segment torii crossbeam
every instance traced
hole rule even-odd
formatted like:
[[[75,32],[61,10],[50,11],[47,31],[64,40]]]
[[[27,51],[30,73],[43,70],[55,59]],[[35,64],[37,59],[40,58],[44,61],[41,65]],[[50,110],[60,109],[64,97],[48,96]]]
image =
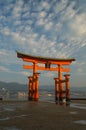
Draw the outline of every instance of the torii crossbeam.
[[[66,101],[69,101],[70,99],[70,94],[69,89],[70,91],[69,84],[69,74],[67,74],[65,75],[65,79],[63,79],[62,74],[64,72],[70,72],[70,68],[65,68],[62,66],[68,66],[74,61],[76,60],[73,58],[69,58],[65,59],[64,57],[64,59],[56,58],[42,57],[34,56],[22,53],[17,51],[17,56],[18,58],[22,58],[24,60],[22,61],[29,62],[33,63],[33,65],[23,65],[23,68],[26,69],[32,69],[33,71],[33,75],[28,77],[29,79],[29,89],[28,98],[29,100],[33,100],[38,101],[39,96],[38,95],[38,82],[39,72],[38,74],[37,70],[45,71],[43,70],[48,71],[57,71],[58,73],[58,77],[54,78],[55,82],[55,100],[58,104],[58,102],[63,102],[64,96],[65,98],[64,94],[66,93]],[[64,91],[63,83],[67,84],[66,85],[66,90]],[[39,63],[44,64],[44,66],[40,66]],[[57,65],[54,67],[50,66],[52,65]]]

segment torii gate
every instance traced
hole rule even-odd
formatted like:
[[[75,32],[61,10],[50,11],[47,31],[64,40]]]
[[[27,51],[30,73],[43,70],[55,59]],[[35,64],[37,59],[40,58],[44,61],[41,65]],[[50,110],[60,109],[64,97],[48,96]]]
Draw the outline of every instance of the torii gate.
[[[23,65],[23,68],[26,69],[32,69],[33,71],[33,75],[28,77],[29,81],[29,85],[28,100],[38,101],[39,96],[38,93],[38,78],[40,74],[40,73],[37,72],[37,70],[53,71],[57,71],[58,73],[58,77],[54,78],[55,82],[55,101],[56,103],[60,103],[62,104],[65,97],[66,97],[66,102],[69,102],[70,100],[70,89],[69,80],[70,76],[69,74],[65,74],[64,77],[65,77],[63,80],[62,72],[70,72],[70,68],[63,68],[64,65],[69,65],[73,62],[71,61],[75,61],[75,59],[74,58],[66,59],[50,58],[44,57],[40,57],[24,54],[20,52],[17,51],[17,56],[18,58],[22,58],[24,60],[22,61],[29,62],[33,63],[33,65]],[[44,68],[43,66],[41,66],[37,65],[40,63],[45,64]],[[51,65],[57,65],[57,67],[51,67]],[[63,83],[65,83],[65,91],[64,88]]]

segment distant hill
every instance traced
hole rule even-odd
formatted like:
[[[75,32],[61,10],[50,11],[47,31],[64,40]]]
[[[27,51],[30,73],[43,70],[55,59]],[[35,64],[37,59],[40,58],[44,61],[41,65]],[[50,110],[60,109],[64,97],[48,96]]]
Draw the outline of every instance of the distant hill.
[[[28,84],[22,84],[14,82],[10,82],[10,83],[0,81],[0,89],[3,88],[4,88],[8,90],[28,90]],[[54,91],[55,87],[54,89],[54,85],[47,85],[41,86],[43,85],[40,86],[39,84],[39,90],[49,90]],[[70,90],[71,91],[79,91],[77,92],[81,91],[79,92],[83,91],[81,92],[86,92],[86,87],[72,87],[71,85]]]
[[[15,83],[13,82],[9,83],[0,81],[0,88],[4,88],[8,90],[27,90],[28,89],[28,85],[24,84]]]

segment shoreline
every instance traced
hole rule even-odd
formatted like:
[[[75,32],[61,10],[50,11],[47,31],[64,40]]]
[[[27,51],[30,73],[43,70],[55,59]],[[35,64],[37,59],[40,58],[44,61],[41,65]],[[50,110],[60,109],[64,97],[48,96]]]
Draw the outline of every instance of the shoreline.
[[[86,100],[72,100],[70,104],[70,106],[62,105],[57,105],[53,102],[41,101],[36,102],[32,101],[0,101],[0,130],[29,130],[27,129],[34,130],[70,130],[75,130],[75,129],[79,130],[83,129],[84,130],[86,129],[86,109],[80,108],[80,103],[82,107],[84,105],[86,108]],[[73,106],[75,103],[75,107]],[[78,108],[76,106],[77,104]]]

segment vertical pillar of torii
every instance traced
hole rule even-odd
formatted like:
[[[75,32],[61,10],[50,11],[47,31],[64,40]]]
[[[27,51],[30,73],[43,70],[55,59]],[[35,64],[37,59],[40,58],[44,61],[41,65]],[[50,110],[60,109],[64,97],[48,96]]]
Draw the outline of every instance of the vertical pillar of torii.
[[[33,76],[29,76],[28,79],[29,77],[29,82],[28,95],[28,100],[30,101],[34,100],[32,101],[38,101],[39,96],[38,93],[38,78],[40,73],[34,73]]]
[[[33,85],[33,96],[32,97],[34,102],[35,100],[35,91],[36,79],[35,75],[33,74],[32,87]]]
[[[34,73],[34,76],[35,80],[34,78],[35,82],[35,87],[34,100],[37,101],[38,101],[39,97],[38,90],[39,83],[38,78],[40,74],[41,73]]]
[[[33,78],[34,77],[30,76],[27,78],[29,79],[28,90],[28,100],[31,100],[29,101],[33,100]]]
[[[55,82],[55,101],[57,105],[59,102],[59,79],[58,78],[54,78]]]
[[[70,84],[69,80],[70,76],[69,74],[65,74],[64,76],[65,78],[66,90],[66,101],[69,105],[70,99]]]
[[[59,82],[58,81],[59,85],[59,100],[60,104],[62,104],[64,97],[64,88],[62,82],[62,70],[61,72],[62,65],[58,65],[58,70],[59,68],[58,72],[58,76]]]

